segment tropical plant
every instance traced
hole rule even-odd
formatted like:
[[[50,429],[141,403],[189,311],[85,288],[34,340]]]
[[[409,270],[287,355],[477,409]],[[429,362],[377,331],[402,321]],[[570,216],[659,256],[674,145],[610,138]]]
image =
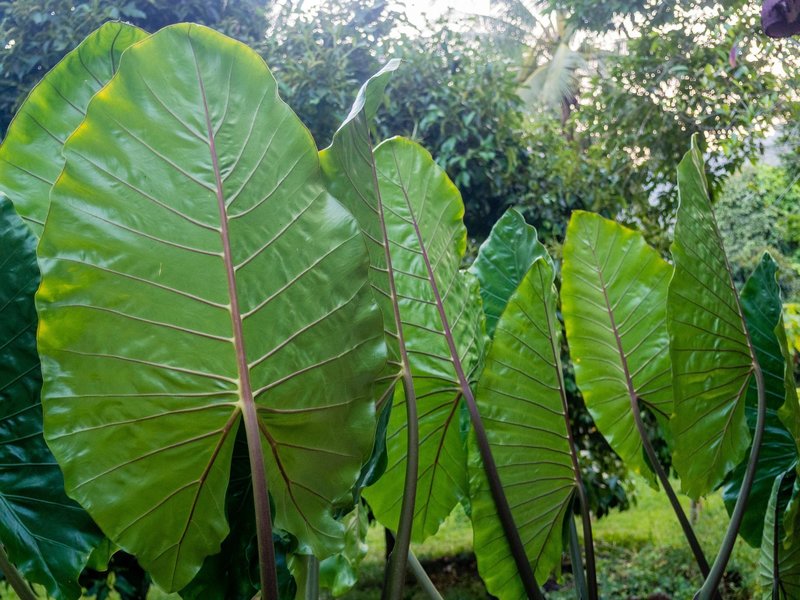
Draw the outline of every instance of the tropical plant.
[[[397,537],[387,564],[384,598],[401,599],[411,540],[430,537],[459,502],[470,508],[479,570],[491,592],[503,600],[544,597],[539,583],[559,570],[565,537],[570,538],[579,598],[598,598],[589,498],[572,429],[559,314],[563,319],[577,383],[601,432],[629,466],[666,490],[706,579],[697,597],[715,598],[736,535],[763,546],[763,577],[772,582],[774,598],[790,598],[799,584],[798,549],[800,413],[784,330],[776,263],[766,255],[738,294],[715,217],[697,138],[678,168],[679,205],[670,265],[634,231],[597,215],[575,211],[567,229],[558,291],[559,268],[520,213],[509,210],[496,225],[469,271],[460,270],[467,242],[462,197],[445,172],[422,146],[397,136],[374,145],[370,127],[398,61],[392,61],[363,85],[349,114],[322,153],[301,121],[279,97],[277,81],[254,50],[202,26],[182,23],[149,35],[131,26],[111,23],[98,30],[46,77],[21,108],[0,151],[0,190],[5,195],[0,242],[7,249],[0,275],[7,283],[0,325],[5,360],[2,432],[8,472],[0,481],[0,565],[23,599],[32,598],[25,577],[59,599],[77,598],[79,572],[88,564],[101,570],[118,548],[133,554],[159,585],[189,598],[315,598],[320,584],[340,592],[356,582],[368,509]],[[723,483],[736,498],[724,544],[709,568],[660,462],[669,449],[684,490],[695,499]],[[583,525],[585,572],[573,516],[578,511]],[[657,453],[652,437],[659,427],[670,444]]]

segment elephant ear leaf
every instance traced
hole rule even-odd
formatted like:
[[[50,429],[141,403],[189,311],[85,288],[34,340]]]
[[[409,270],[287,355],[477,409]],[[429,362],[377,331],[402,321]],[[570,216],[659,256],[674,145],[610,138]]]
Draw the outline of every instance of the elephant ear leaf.
[[[572,499],[576,489],[576,457],[569,441],[566,399],[560,359],[560,326],[556,318],[557,293],[554,284],[554,267],[548,257],[537,258],[509,300],[496,328],[495,333],[478,386],[476,398],[515,523],[519,524],[520,536],[525,542],[525,552],[539,582],[560,566],[565,519],[571,518]],[[498,517],[472,433],[470,442],[470,473],[472,518],[475,550],[480,574],[490,592],[502,600],[526,597]]]
[[[759,565],[759,576],[763,600],[790,600],[800,597],[800,541],[795,537],[786,535],[786,517],[791,518],[794,531],[800,529],[800,511],[790,509],[800,503],[800,485],[794,472],[790,471],[775,478],[770,495],[764,522]]]
[[[147,33],[136,27],[118,22],[111,22],[103,25],[60,61],[31,92],[10,124],[0,150],[0,190],[6,194],[37,238],[41,236],[50,201],[50,189],[64,166],[62,150],[67,139],[82,121],[90,100],[112,77],[118,66],[122,52],[131,45],[147,37]]]
[[[263,490],[265,474],[275,507],[274,522],[321,558],[342,550],[344,526],[333,517],[339,505],[352,503],[351,490],[371,449],[375,425],[372,384],[386,357],[379,312],[367,283],[368,257],[354,218],[322,186],[315,143],[298,118],[277,95],[277,84],[261,58],[245,46],[203,27],[184,24],[166,28],[124,52],[116,76],[91,102],[85,119],[65,147],[66,166],[51,195],[51,209],[39,247],[42,283],[38,293],[46,438],[64,472],[68,492],[84,506],[114,543],[136,555],[160,586],[175,591],[189,583],[207,556],[217,553],[229,530],[224,512],[234,441],[242,420],[246,429],[254,488]],[[267,514],[266,493],[259,494],[257,519]],[[260,546],[272,542],[259,533]]]
[[[414,539],[420,541],[434,534],[458,502],[467,496],[466,449],[460,424],[463,389],[456,366],[471,380],[479,367],[483,345],[482,315],[476,279],[458,270],[466,248],[466,231],[462,221],[464,209],[459,192],[425,149],[407,139],[393,138],[377,146],[374,154],[396,287],[398,306],[419,413],[419,457],[418,488],[414,513]],[[365,496],[379,521],[392,529],[396,528],[399,519],[408,446],[406,432],[405,397],[398,389],[390,418],[387,439],[388,465],[385,475],[373,486],[365,490]]]
[[[770,499],[775,478],[788,470],[793,469],[798,460],[798,453],[795,439],[779,416],[780,409],[792,402],[798,402],[793,380],[790,386],[785,386],[787,372],[791,377],[791,364],[785,361],[788,350],[782,315],[782,303],[777,278],[777,265],[770,255],[765,253],[760,263],[744,285],[740,297],[742,307],[755,351],[764,376],[766,404],[765,428],[753,484],[739,533],[752,547],[760,547],[763,535],[764,517]],[[746,468],[746,463],[740,463],[727,479],[722,493],[727,510],[731,513],[740,494]],[[751,432],[755,431],[757,404],[757,393],[755,381],[751,379],[747,393],[745,411],[747,422]]]
[[[380,214],[381,209],[370,136],[369,123],[374,117],[389,79],[401,62],[397,58],[390,61],[362,86],[348,116],[334,135],[331,146],[320,152],[320,164],[327,189],[348,208],[357,220],[369,253],[370,261],[369,278],[383,316],[388,355],[385,371],[378,379],[376,389],[378,412],[382,410],[387,400],[390,406],[394,388],[400,377],[401,355],[398,340],[398,326],[395,316],[386,245]]]
[[[10,559],[30,581],[44,586],[50,596],[59,600],[74,599],[81,595],[78,577],[93,550],[104,537],[88,515],[65,494],[62,474],[43,438],[41,405],[39,399],[41,387],[41,372],[35,339],[37,322],[33,296],[40,281],[35,252],[36,240],[7,199],[0,197],[0,346],[0,461],[2,468],[0,478],[0,541],[6,548]]]
[[[493,336],[497,322],[511,297],[535,260],[540,257],[549,258],[543,245],[539,242],[536,229],[526,223],[523,216],[517,210],[509,209],[493,227],[489,237],[481,246],[477,257],[469,269],[479,280],[483,307],[486,317],[486,327],[489,337]]]
[[[692,147],[678,167],[679,204],[673,244],[674,274],[669,286],[667,317],[674,383],[674,415],[671,423],[674,439],[673,465],[680,476],[684,492],[696,498],[717,487],[729,471],[742,461],[750,443],[750,436],[744,414],[745,398],[749,379],[754,370],[754,359],[742,312],[712,208],[701,154],[694,137]]]
[[[570,220],[565,241],[561,296],[565,325],[577,383],[595,423],[617,453],[640,474],[653,481],[653,470],[646,456],[633,412],[635,403],[641,402],[666,426],[672,410],[672,392],[666,321],[666,299],[671,268],[648,244],[641,234],[595,214],[575,210]]]

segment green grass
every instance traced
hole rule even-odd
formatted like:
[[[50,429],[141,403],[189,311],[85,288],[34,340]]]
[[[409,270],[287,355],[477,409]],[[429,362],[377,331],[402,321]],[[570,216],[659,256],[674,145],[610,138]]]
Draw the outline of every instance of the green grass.
[[[653,490],[642,481],[636,484],[638,503],[627,512],[616,513],[593,523],[601,597],[609,599],[645,598],[658,593],[680,600],[691,597],[702,582],[692,555],[685,542],[682,531],[664,494]],[[460,507],[445,523],[436,536],[413,548],[446,600],[473,600],[489,598],[477,575],[471,552],[471,526]],[[758,551],[738,540],[727,571],[734,573],[725,598],[732,599],[748,599],[758,594],[757,570]],[[382,563],[384,546],[382,530],[374,525],[369,533],[370,552],[364,562],[361,577],[356,589],[342,596],[343,600],[371,600],[379,597],[382,580]],[[721,541],[729,520],[720,496],[716,494],[703,501],[695,529],[709,561],[713,562],[715,552]],[[575,595],[570,574],[564,574],[560,589],[546,594],[549,600],[573,600]],[[408,580],[407,600],[421,600],[425,597],[412,580]],[[681,498],[684,509],[689,513],[689,500]]]
[[[601,596],[605,599],[645,599],[654,594],[660,593],[676,600],[691,598],[701,581],[691,553],[685,543],[681,530],[664,494],[650,489],[644,482],[636,485],[638,503],[628,511],[614,514],[593,523]],[[438,533],[423,544],[414,544],[412,548],[446,600],[483,600],[489,598],[478,576],[472,549],[471,523],[459,507],[444,524]],[[344,600],[374,600],[380,597],[383,574],[383,560],[385,549],[382,529],[375,525],[368,532],[369,553],[363,561],[360,579],[357,587],[340,598]],[[727,590],[726,599],[746,599],[758,595],[757,570],[758,551],[738,540],[728,570],[734,574]],[[703,502],[695,530],[711,563],[729,521],[719,494],[711,496]],[[548,600],[572,600],[576,596],[568,572],[559,583],[560,589],[547,593]],[[426,598],[413,581],[408,579],[405,600],[422,600]],[[173,600],[178,596],[165,594],[154,588],[146,600]],[[16,596],[9,590],[0,588],[0,600],[12,599]],[[689,512],[689,501],[682,497],[685,510]]]

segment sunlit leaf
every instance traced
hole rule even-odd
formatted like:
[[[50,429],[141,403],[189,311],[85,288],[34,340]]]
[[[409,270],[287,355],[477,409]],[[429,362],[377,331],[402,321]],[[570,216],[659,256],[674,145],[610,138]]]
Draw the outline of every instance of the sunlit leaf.
[[[551,572],[560,570],[563,533],[569,516],[576,483],[567,428],[566,399],[560,356],[560,325],[556,318],[557,293],[554,284],[554,266],[547,255],[536,259],[510,300],[498,323],[479,383],[476,397],[504,489],[528,557],[538,581],[545,581]],[[492,594],[503,600],[525,598],[525,593],[501,525],[475,443],[471,438],[470,455],[471,501],[475,551],[481,576]]]
[[[106,84],[115,72],[122,52],[131,45],[147,37],[145,32],[133,26],[117,22],[107,23],[91,34],[74,50],[66,55],[42,80],[32,91],[20,108],[9,127],[0,149],[0,190],[10,198],[18,212],[38,238],[41,234],[49,206],[50,189],[64,166],[62,151],[65,142],[84,118],[91,97]]]
[[[671,247],[675,268],[669,287],[667,319],[670,341],[674,390],[674,416],[672,422],[674,441],[673,465],[680,476],[684,492],[695,498],[710,491],[720,484],[727,473],[742,461],[751,440],[744,414],[745,397],[749,379],[754,367],[742,313],[712,209],[702,156],[694,137],[691,149],[678,166],[679,205],[673,243]]]
[[[483,343],[482,318],[477,280],[458,269],[466,248],[466,232],[462,220],[464,209],[459,192],[422,146],[401,138],[393,138],[376,147],[375,159],[396,281],[400,312],[417,398],[420,436],[418,485],[414,523],[414,539],[420,541],[433,534],[459,501],[467,495],[466,444],[461,431],[461,389],[434,292],[430,283],[426,260],[432,268],[456,349],[467,377],[472,377],[479,366]],[[401,389],[395,395],[387,437],[388,465],[385,475],[364,493],[379,521],[393,529],[397,526],[402,497],[407,450],[405,400]]]
[[[207,556],[217,553],[229,530],[224,511],[233,447],[243,410],[254,401],[277,527],[294,535],[321,558],[341,550],[344,526],[333,515],[334,508],[352,502],[351,490],[372,446],[375,422],[371,383],[386,358],[380,320],[367,280],[368,258],[354,218],[323,189],[315,145],[307,130],[277,95],[277,84],[258,55],[243,45],[199,26],[179,25],[164,29],[124,53],[116,77],[91,101],[86,118],[65,147],[66,167],[53,191],[51,209],[39,249],[43,280],[38,296],[47,439],[63,469],[69,493],[84,506],[113,541],[136,556],[160,586],[174,591],[189,583]]]
[[[636,398],[666,426],[672,411],[672,391],[666,320],[666,299],[671,268],[648,244],[641,234],[595,214],[575,210],[569,223],[564,249],[561,298],[566,330],[577,383],[597,427],[613,448],[635,471],[654,481],[653,472],[642,448],[642,441],[632,413],[632,398]]]

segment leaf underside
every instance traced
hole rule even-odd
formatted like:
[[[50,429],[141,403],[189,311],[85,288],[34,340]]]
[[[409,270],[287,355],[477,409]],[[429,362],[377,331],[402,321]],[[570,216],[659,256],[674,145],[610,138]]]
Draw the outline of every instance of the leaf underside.
[[[577,382],[597,427],[617,453],[636,471],[654,484],[654,474],[643,451],[641,438],[632,414],[631,395],[636,396],[665,426],[672,411],[672,391],[666,320],[666,298],[671,268],[645,241],[641,234],[595,214],[575,210],[569,223],[564,249],[561,297],[566,331]]]
[[[536,260],[509,301],[498,323],[478,386],[476,399],[505,492],[528,557],[538,581],[544,581],[560,567],[565,518],[571,515],[571,502],[576,485],[564,411],[564,392],[560,358],[560,328],[556,316],[557,294],[554,285],[554,267],[547,256]],[[470,439],[470,480],[474,547],[481,576],[490,592],[502,600],[526,598],[525,592],[499,519],[473,435]]]
[[[41,235],[50,202],[50,190],[64,167],[63,146],[68,138],[83,120],[90,100],[112,77],[119,63],[122,52],[131,45],[147,37],[147,33],[133,26],[117,22],[105,24],[86,38],[77,48],[66,55],[42,80],[31,92],[10,124],[0,150],[0,191],[6,194],[38,239]]]
[[[331,146],[321,151],[319,156],[323,177],[327,188],[356,218],[369,254],[370,265],[369,280],[383,317],[388,359],[384,370],[377,379],[375,389],[377,408],[380,413],[386,403],[390,403],[395,385],[399,381],[401,361],[398,342],[398,327],[394,312],[389,279],[384,236],[380,218],[380,198],[376,183],[369,125],[376,111],[392,72],[399,66],[399,60],[393,60],[363,85],[349,115],[334,135]]]
[[[667,317],[674,384],[674,416],[671,423],[674,440],[673,464],[681,478],[683,490],[694,499],[709,492],[721,483],[726,474],[741,462],[751,441],[744,413],[746,391],[753,368],[752,356],[741,311],[722,242],[713,213],[701,154],[693,137],[692,147],[678,167],[679,206],[673,243],[671,247],[675,268],[669,288]]]
[[[476,279],[458,269],[466,248],[466,231],[462,222],[464,208],[460,195],[444,172],[421,146],[401,138],[393,138],[375,148],[375,160],[394,270],[401,320],[418,404],[420,447],[417,497],[414,511],[413,538],[417,542],[433,535],[458,502],[467,496],[466,445],[461,430],[461,390],[447,343],[424,259],[429,258],[458,353],[467,377],[472,377],[479,365],[483,342],[482,313]],[[373,486],[364,491],[378,521],[393,529],[397,526],[403,489],[407,449],[405,397],[399,388],[395,393],[387,437],[388,464],[385,475]]]
[[[247,47],[201,26],[179,25],[162,30],[124,53],[116,76],[90,103],[86,119],[65,146],[66,166],[53,191],[51,210],[39,249],[43,280],[38,296],[46,438],[63,469],[68,490],[119,546],[134,554],[162,587],[175,591],[188,583],[229,532],[224,510],[233,447],[244,402],[254,396],[276,524],[323,558],[341,549],[343,526],[332,517],[333,508],[351,501],[350,491],[371,448],[375,422],[371,382],[386,359],[379,313],[368,289],[366,252],[352,216],[322,188],[314,140],[278,95],[276,83],[261,59]]]

